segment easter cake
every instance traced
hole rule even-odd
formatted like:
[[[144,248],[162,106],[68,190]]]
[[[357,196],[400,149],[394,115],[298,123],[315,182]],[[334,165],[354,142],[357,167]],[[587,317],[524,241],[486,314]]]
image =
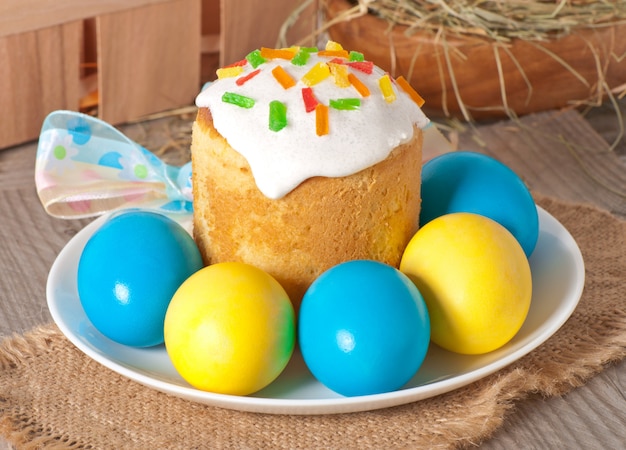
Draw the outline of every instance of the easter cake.
[[[417,230],[419,218],[423,131],[429,121],[420,108],[423,101],[403,78],[394,79],[359,53],[346,51],[337,43],[329,42],[324,49],[295,47],[283,49],[260,48],[241,61],[218,70],[218,79],[203,90],[196,99],[198,110],[192,133],[192,173],[194,204],[194,236],[206,264],[229,261],[245,262],[264,270],[276,278],[297,305],[310,284],[325,270],[346,260],[373,259],[398,267],[405,246]]]

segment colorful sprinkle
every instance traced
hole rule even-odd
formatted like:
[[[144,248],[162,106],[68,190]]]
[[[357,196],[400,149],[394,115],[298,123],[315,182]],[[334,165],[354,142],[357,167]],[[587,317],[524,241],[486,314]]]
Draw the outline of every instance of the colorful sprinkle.
[[[329,63],[330,72],[333,76],[335,85],[342,88],[349,87],[351,84],[348,78],[348,67],[341,64]]]
[[[350,51],[349,56],[349,61],[354,62],[363,62],[364,60],[364,54],[356,51]]]
[[[288,89],[295,86],[296,82],[284,69],[282,66],[277,66],[272,70],[272,74],[276,80],[284,89]]]
[[[266,59],[282,59],[291,60],[295,56],[296,52],[293,48],[287,49],[274,49],[262,47],[260,51],[260,56]]]
[[[217,70],[218,78],[237,77],[236,84],[242,86],[261,72],[257,67],[271,59],[281,59],[288,60],[295,66],[304,66],[309,63],[311,54],[315,52],[321,57],[329,57],[325,62],[318,62],[302,76],[301,81],[306,87],[301,88],[301,93],[305,110],[308,113],[315,111],[315,126],[317,136],[329,135],[330,108],[342,111],[358,110],[362,104],[362,99],[371,95],[370,89],[354,71],[370,75],[374,73],[375,63],[366,60],[363,53],[355,51],[348,52],[338,42],[328,41],[325,48],[319,51],[317,47],[295,47],[276,49],[264,47],[250,52],[244,59]],[[392,79],[388,73],[378,78],[378,86],[385,101],[392,104],[397,98],[397,93],[394,89],[402,89],[420,107],[424,104],[424,100],[410,85],[404,77],[400,77],[396,80]],[[335,86],[343,88],[352,86],[360,96],[330,99],[327,104],[320,103],[311,88],[332,75]],[[269,103],[268,125],[270,130],[277,132],[287,127],[287,105],[281,101],[275,100]],[[289,72],[289,67],[277,65],[271,72],[276,81],[286,90],[298,84]],[[223,102],[246,108],[252,108],[255,104],[255,99],[231,92],[225,92],[222,97]],[[256,70],[241,76],[248,63]],[[397,83],[397,88],[392,85]]]
[[[315,110],[316,116],[316,134],[319,136],[327,135],[329,132],[328,107],[320,103],[316,106]]]
[[[384,98],[387,103],[391,103],[396,100],[396,95],[393,89],[392,85],[391,80],[388,74],[384,74],[378,81],[380,90]]]
[[[355,61],[353,62],[347,62],[348,66],[367,74],[371,74],[373,71],[374,66],[373,62],[369,61]]]
[[[304,84],[310,87],[315,85],[327,78],[330,74],[330,69],[327,63],[319,62],[309,70],[302,78]]]
[[[286,117],[287,108],[285,104],[279,101],[273,100],[269,105],[270,110],[269,113],[269,129],[276,132],[281,130],[286,127],[287,123],[287,115]]]
[[[234,93],[230,92],[225,92],[222,97],[223,102],[231,104],[248,109],[252,108],[255,103],[254,99]]]
[[[256,69],[258,66],[266,62],[266,59],[261,56],[261,52],[258,49],[251,52],[246,56],[246,60],[252,65],[252,67]]]
[[[342,98],[338,99],[331,99],[329,102],[330,107],[339,110],[355,110],[360,108],[361,104],[361,100],[358,98]]]
[[[304,87],[306,88],[302,88],[302,96],[305,107],[307,113],[314,111],[319,102],[314,95],[312,88],[308,87]]]
[[[241,86],[254,77],[260,73],[260,69],[257,69],[253,71],[244,76],[241,77],[236,80],[236,85]]]
[[[402,88],[420,108],[425,104],[425,101],[419,94],[408,82],[403,76],[399,76],[396,80],[397,84]]]
[[[367,97],[371,94],[367,86],[355,75],[351,73],[348,74],[348,79],[350,83],[357,91],[362,97]]]
[[[220,79],[232,77],[235,77],[243,73],[243,67],[241,66],[233,66],[229,67],[226,67],[217,69],[216,73],[219,80]]]

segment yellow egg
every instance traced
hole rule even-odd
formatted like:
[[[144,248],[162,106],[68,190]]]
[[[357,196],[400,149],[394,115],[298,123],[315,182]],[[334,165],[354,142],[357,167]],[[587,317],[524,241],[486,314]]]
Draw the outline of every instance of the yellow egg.
[[[164,336],[167,352],[175,368],[185,380],[198,389],[224,394],[245,395],[258,391],[272,382],[283,370],[291,357],[295,343],[295,316],[293,307],[287,295],[278,282],[264,271],[243,263],[228,262],[205,267],[186,280],[172,298],[165,317]]]
[[[520,329],[528,313],[532,294],[532,283],[529,263],[521,246],[509,231],[495,221],[480,215],[469,213],[453,213],[434,219],[418,231],[406,248],[399,269],[410,277],[419,289],[427,305],[431,320],[431,341],[446,349],[463,354],[480,354],[492,351],[506,344]]]

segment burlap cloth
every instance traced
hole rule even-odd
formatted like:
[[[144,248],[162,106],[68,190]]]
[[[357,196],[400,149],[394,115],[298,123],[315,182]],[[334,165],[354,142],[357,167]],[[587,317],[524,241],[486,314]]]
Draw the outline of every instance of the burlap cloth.
[[[626,356],[626,320],[624,280],[626,276],[626,223],[590,206],[570,204],[537,196],[537,201],[567,227],[580,246],[586,263],[586,284],[581,302],[567,323],[548,341],[525,357],[497,373],[451,393],[403,406],[370,412],[322,416],[288,416],[247,413],[206,406],[175,398],[144,387],[101,366],[82,354],[51,324],[40,327],[23,336],[8,337],[0,346],[0,432],[19,448],[139,448],[143,449],[178,448],[444,448],[475,444],[487,438],[501,425],[507,412],[520,400],[533,393],[548,396],[560,395],[583,383],[608,364]]]

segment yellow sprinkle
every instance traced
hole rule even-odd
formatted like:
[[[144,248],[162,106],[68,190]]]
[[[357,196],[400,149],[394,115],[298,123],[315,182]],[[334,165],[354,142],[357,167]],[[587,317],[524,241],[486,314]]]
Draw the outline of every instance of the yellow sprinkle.
[[[397,84],[405,91],[418,106],[421,107],[425,104],[425,101],[419,94],[408,82],[403,76],[399,76],[396,80]]]
[[[339,51],[344,50],[341,44],[331,40],[327,41],[327,42],[324,50],[331,51]]]
[[[368,97],[370,94],[368,87],[364,84],[362,82],[357,76],[351,73],[348,74],[348,79],[350,83],[357,91],[362,97]]]
[[[345,65],[332,63],[328,63],[330,70],[331,74],[333,75],[334,81],[337,86],[342,88],[349,87],[351,84],[348,77],[348,67]]]
[[[315,85],[327,78],[330,74],[330,69],[327,63],[319,62],[309,70],[302,78],[304,84],[310,87]]]
[[[241,66],[235,66],[231,67],[219,68],[216,72],[218,79],[233,77],[235,77],[239,75],[243,72],[243,67]]]
[[[389,75],[385,74],[378,80],[379,84],[379,87],[384,98],[387,103],[393,103],[396,99],[396,95],[393,89],[391,81]]]

